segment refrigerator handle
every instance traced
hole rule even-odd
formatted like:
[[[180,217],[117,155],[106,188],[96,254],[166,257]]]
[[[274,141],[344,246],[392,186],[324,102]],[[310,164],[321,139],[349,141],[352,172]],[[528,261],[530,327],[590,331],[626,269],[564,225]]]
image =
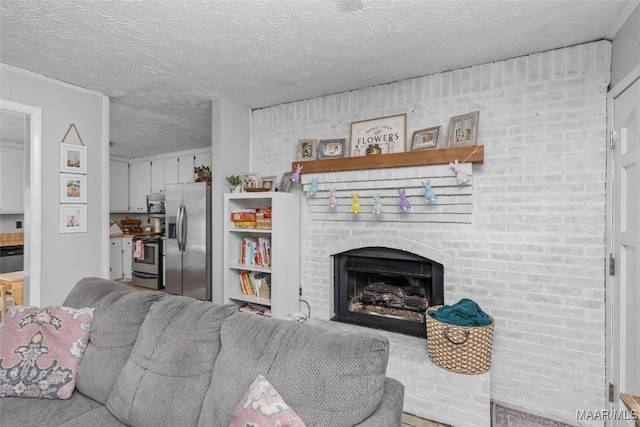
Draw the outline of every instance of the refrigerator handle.
[[[186,249],[187,237],[187,228],[188,224],[187,213],[185,205],[181,205],[182,212],[181,219],[181,231],[182,235],[181,236],[182,249],[183,253]]]
[[[178,248],[179,251],[183,251],[182,246],[182,213],[183,205],[181,204],[178,209],[176,216],[176,236],[177,240]]]

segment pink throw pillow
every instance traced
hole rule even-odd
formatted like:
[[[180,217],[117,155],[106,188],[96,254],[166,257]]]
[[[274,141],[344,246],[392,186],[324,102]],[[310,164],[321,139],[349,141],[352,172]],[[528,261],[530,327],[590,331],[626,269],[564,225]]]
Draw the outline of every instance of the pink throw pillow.
[[[239,404],[234,411],[232,421],[229,427],[269,427],[273,426],[284,427],[305,427],[303,420],[288,406],[280,395],[266,379],[260,374],[242,398]]]
[[[53,399],[69,399],[75,387],[77,370],[89,340],[91,322],[93,318],[94,308],[75,309],[67,307],[49,307],[41,308],[25,306],[15,306],[9,308],[3,323],[0,323],[0,397],[8,396]]]

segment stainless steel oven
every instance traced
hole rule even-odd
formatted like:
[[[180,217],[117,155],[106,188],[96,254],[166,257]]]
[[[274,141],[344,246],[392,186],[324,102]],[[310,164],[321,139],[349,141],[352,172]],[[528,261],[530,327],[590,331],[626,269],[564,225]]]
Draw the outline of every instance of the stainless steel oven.
[[[155,289],[160,289],[164,288],[163,271],[163,241],[161,236],[141,236],[132,237],[132,281],[134,285]]]

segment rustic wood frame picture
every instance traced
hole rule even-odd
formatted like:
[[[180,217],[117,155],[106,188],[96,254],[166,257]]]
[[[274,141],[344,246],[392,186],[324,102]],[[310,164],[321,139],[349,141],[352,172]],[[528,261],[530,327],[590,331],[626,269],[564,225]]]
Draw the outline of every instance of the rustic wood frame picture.
[[[341,158],[345,157],[345,152],[346,138],[340,139],[334,139],[320,140],[318,144],[318,159],[337,158]]]
[[[298,160],[302,161],[315,160],[316,158],[316,151],[317,139],[300,139],[299,141],[298,156]]]
[[[412,144],[411,149],[412,151],[428,149],[434,149],[440,147],[440,138],[442,130],[442,125],[432,127],[418,130],[414,131],[412,138]]]
[[[399,153],[405,151],[406,137],[406,127],[407,115],[403,113],[389,116],[352,122],[350,130],[350,157],[358,157],[366,155],[367,148],[375,144],[381,149],[381,154]]]
[[[451,117],[450,121],[448,139],[448,148],[477,145],[477,136],[479,117],[479,111],[473,112],[457,116]]]

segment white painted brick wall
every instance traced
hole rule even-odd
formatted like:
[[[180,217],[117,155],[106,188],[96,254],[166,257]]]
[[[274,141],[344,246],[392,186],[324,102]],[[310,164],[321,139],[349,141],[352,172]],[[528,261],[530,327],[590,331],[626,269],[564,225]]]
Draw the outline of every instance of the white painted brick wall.
[[[464,296],[475,300],[496,319],[491,373],[469,377],[447,372],[429,363],[425,340],[388,333],[392,350],[387,374],[405,383],[405,411],[457,426],[489,426],[489,399],[513,408],[576,425],[576,409],[605,409],[605,313],[604,288],[605,226],[606,93],[609,80],[611,43],[603,41],[492,63],[253,111],[251,163],[256,171],[264,175],[282,174],[296,157],[298,138],[348,138],[351,121],[407,112],[409,137],[414,130],[442,124],[446,139],[449,117],[480,110],[478,141],[485,146],[485,163],[473,166],[472,223],[438,222],[355,221],[344,215],[337,220],[311,212],[315,202],[302,201],[301,282],[304,298],[311,304],[312,316],[320,322],[331,318],[333,302],[331,254],[355,244],[378,244],[432,253],[445,258],[445,303],[452,304]],[[411,179],[419,168],[336,173],[335,181]],[[298,183],[291,191],[302,191]]]

